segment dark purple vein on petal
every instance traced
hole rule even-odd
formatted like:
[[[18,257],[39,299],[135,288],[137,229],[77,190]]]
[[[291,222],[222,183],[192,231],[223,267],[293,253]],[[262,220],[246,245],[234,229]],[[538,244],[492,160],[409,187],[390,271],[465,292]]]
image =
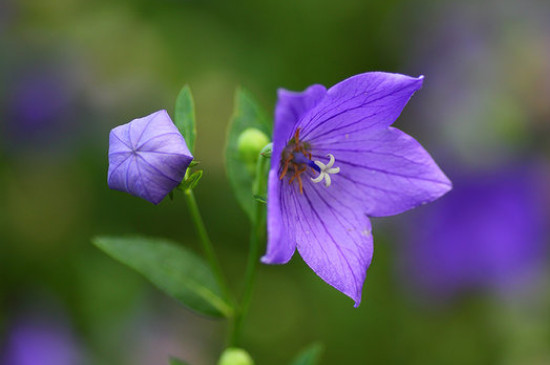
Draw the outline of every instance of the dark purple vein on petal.
[[[111,170],[110,176],[112,176],[119,167],[130,158],[131,154],[127,152],[125,153],[128,153],[128,156],[121,162],[117,165]]]
[[[155,117],[150,118],[149,120],[144,127],[135,144],[138,145],[140,142],[143,135],[153,120],[156,119],[156,114]]]
[[[148,153],[160,154],[170,156],[178,156],[190,158],[190,156],[185,154],[177,153],[166,152],[150,150],[145,150],[141,149],[140,152],[150,154]]]
[[[132,147],[130,146],[124,141],[115,133],[113,131],[112,135],[117,139],[125,146],[131,151],[132,149]]]
[[[311,118],[307,125],[303,126],[306,128],[312,123],[326,116],[329,112],[333,110],[338,109],[343,105],[361,96],[365,97],[369,96],[372,97],[382,93],[382,89],[375,93],[370,93],[369,91],[380,85],[383,82],[381,81],[373,85],[369,85],[369,88],[363,92],[359,94],[357,93],[357,89],[354,90],[353,96],[343,101],[340,101],[337,105],[333,105],[327,106],[319,111]],[[363,106],[371,101],[365,100],[361,106]],[[325,123],[323,121],[318,124]]]
[[[342,130],[360,123],[364,122],[368,119],[374,117],[379,113],[373,113],[373,114],[366,116],[345,125],[341,126],[325,131],[321,134],[318,134],[308,140],[308,142],[312,142],[322,137],[330,134],[334,132]],[[345,132],[348,134],[356,133],[360,131],[375,128],[379,123],[375,121],[375,122],[369,124],[353,130]],[[310,134],[312,133],[308,133],[308,135]]]
[[[149,199],[146,199],[150,201],[152,197],[151,196],[148,189],[147,190],[147,185],[144,179],[143,178],[139,165],[136,160],[136,163],[135,163],[139,178],[139,180],[141,180],[143,187],[143,188],[145,191],[145,193]]]
[[[353,184],[365,186],[366,187],[375,190],[382,191],[389,194],[394,195],[400,195],[400,191],[392,190],[384,188],[374,185],[367,184],[366,182],[362,181],[358,181],[346,175],[340,174],[339,173],[339,177],[341,177],[347,180]]]
[[[298,207],[300,210],[302,217],[306,217],[305,211],[302,206],[298,201],[298,197],[291,191],[292,198],[294,202],[293,206],[295,209],[296,219],[304,233],[309,232],[314,236],[315,241],[320,243],[317,245],[324,254],[328,263],[331,261],[331,257],[325,249],[318,237],[316,230],[312,228],[310,221],[307,219],[303,219],[305,220],[300,219],[300,215],[298,213]],[[303,222],[307,223],[308,226],[310,231],[306,231]],[[299,244],[297,238],[296,240],[299,247]]]
[[[339,177],[343,178],[349,181],[354,184],[361,185],[370,188],[374,190],[382,191],[392,195],[397,195],[397,196],[401,195],[401,191],[392,190],[381,187],[375,185],[371,185],[367,183],[362,181],[358,181],[348,176],[339,173]]]
[[[339,160],[339,164],[346,164],[354,167],[361,168],[378,172],[382,173],[386,175],[395,176],[401,177],[410,180],[415,180],[426,181],[435,183],[443,185],[449,185],[444,182],[437,180],[417,176],[413,176],[401,174],[373,167],[367,165],[363,165],[354,163],[344,160]]]
[[[330,197],[333,202],[340,205],[340,209],[346,210],[352,214],[357,221],[360,221],[359,216],[354,212],[361,207],[353,207],[353,208],[348,205],[343,203],[341,197],[340,199],[333,195],[334,189],[327,188],[323,193]],[[343,189],[334,193],[345,194],[349,196],[356,197],[356,196],[349,192],[348,193],[348,189]],[[342,213],[332,204],[331,204],[338,212],[342,217],[342,218],[346,219],[343,213]],[[320,194],[317,190],[316,193]],[[361,199],[356,199],[359,201]]]
[[[135,158],[134,158],[129,161],[126,171],[125,184],[125,188],[127,192],[130,192],[128,185],[129,177],[129,173],[132,162],[135,162]],[[132,157],[135,157],[135,155],[132,155]]]
[[[120,151],[116,152],[112,152],[107,155],[112,156],[122,154],[126,154],[130,155],[133,154],[129,151]]]
[[[389,156],[404,160],[413,164],[420,165],[425,165],[425,163],[413,160],[403,155],[401,155],[390,153],[381,152],[372,150],[349,149],[326,148],[329,152],[348,152],[357,154],[358,159],[362,157],[361,154],[372,154],[376,155]],[[320,155],[312,155],[318,159],[319,159]],[[318,147],[316,144],[316,148]]]
[[[319,192],[315,189],[310,190],[314,191],[319,198],[328,208],[328,209],[341,226],[344,227],[344,231],[345,231],[347,236],[351,239],[352,243],[357,247],[355,248],[360,248],[359,244],[355,241],[355,239],[350,233],[345,224],[340,220],[339,216],[345,220],[347,220],[345,216],[325,200]],[[337,211],[338,215],[335,213]]]
[[[132,123],[128,123],[128,127],[127,131],[129,144],[131,145],[128,147],[132,150],[134,150],[133,145],[134,147],[134,145],[131,138],[131,129]]]
[[[168,176],[163,172],[154,166],[150,163],[140,154],[138,154],[139,158],[141,158],[145,164],[146,164],[160,175],[166,178],[167,179],[172,181],[176,183],[178,183],[180,182]]]
[[[357,288],[357,278],[353,270],[352,269],[350,264],[346,257],[341,250],[341,249],[336,241],[329,231],[325,224],[314,208],[308,196],[306,191],[304,191],[304,196],[314,215],[315,215],[329,237],[340,254],[341,258],[346,264],[354,280],[355,292],[356,295],[358,291]]]
[[[391,94],[385,94],[375,99],[369,99],[365,100],[358,106],[351,108],[345,110],[333,115],[328,118],[317,123],[314,128],[312,128],[304,133],[304,135],[310,135],[311,131],[319,127],[338,116],[339,116],[347,112],[363,108],[365,105],[374,103],[388,97],[391,97],[410,87],[410,85],[406,85],[397,90],[392,91]],[[364,96],[367,92],[354,96],[346,101],[348,102],[360,96]],[[304,128],[304,130],[312,124],[311,119]],[[375,96],[382,91],[378,91],[380,92],[369,95],[370,97]],[[335,108],[331,107],[332,111]],[[340,106],[344,104],[345,103],[341,103]]]
[[[177,132],[168,132],[170,133],[165,133],[152,137],[146,141],[136,148],[136,150],[140,150],[142,148],[148,143],[158,138],[169,135],[176,135],[181,136],[181,134]]]

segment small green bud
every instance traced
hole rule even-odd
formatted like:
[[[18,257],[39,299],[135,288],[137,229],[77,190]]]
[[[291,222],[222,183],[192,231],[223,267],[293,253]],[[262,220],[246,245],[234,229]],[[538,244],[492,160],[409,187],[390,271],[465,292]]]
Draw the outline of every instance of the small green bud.
[[[246,128],[240,135],[237,141],[237,149],[241,160],[254,171],[254,170],[259,154],[266,145],[270,142],[269,138],[266,134],[259,130],[255,128]]]
[[[254,365],[254,361],[246,351],[242,349],[238,348],[227,348],[222,354],[219,360],[217,365]]]

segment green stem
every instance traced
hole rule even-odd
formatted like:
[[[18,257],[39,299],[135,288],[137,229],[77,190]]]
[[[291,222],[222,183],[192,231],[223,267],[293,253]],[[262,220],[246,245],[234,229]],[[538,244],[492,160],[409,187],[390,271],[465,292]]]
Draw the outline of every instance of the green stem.
[[[266,230],[265,224],[266,220],[266,206],[262,203],[256,200],[255,205],[255,213],[251,228],[249,252],[245,274],[245,284],[240,307],[235,318],[230,339],[230,345],[235,347],[239,345],[243,325],[248,314],[254,286],[260,255],[260,246],[265,242]],[[257,164],[256,177],[253,188],[253,195],[265,196],[267,183],[266,178],[266,168],[268,163],[271,150],[271,143],[261,151]]]
[[[184,192],[185,199],[194,224],[201,243],[202,249],[220,287],[228,300],[230,299],[230,295],[228,287],[225,281],[221,266],[214,250],[213,245],[208,235],[192,190],[187,188]]]

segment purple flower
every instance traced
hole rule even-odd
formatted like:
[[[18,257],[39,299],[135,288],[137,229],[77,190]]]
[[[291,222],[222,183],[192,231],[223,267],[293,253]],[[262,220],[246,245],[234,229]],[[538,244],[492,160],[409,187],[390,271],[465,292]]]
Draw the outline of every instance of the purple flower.
[[[47,365],[71,365],[83,363],[82,355],[76,340],[70,330],[57,321],[48,320],[42,319],[30,318],[21,321],[9,332],[3,353],[0,359],[0,363],[4,365],[34,365],[38,364]]]
[[[416,78],[395,74],[374,72],[357,75],[345,80],[328,89],[321,85],[313,85],[301,93],[279,90],[275,118],[272,159],[268,183],[268,242],[267,253],[262,259],[263,263],[280,264],[288,262],[297,248],[305,262],[326,282],[355,300],[356,307],[360,304],[362,287],[373,252],[371,226],[368,216],[385,216],[397,214],[436,199],[451,189],[451,183],[420,144],[411,137],[390,126],[399,115],[412,94],[422,86],[422,77]]]
[[[419,209],[408,221],[403,234],[410,238],[399,251],[402,255],[399,267],[413,288],[416,297],[419,292],[427,294],[429,298],[447,299],[473,289],[496,289],[502,292],[517,289],[532,281],[535,274],[539,273],[546,259],[550,221],[548,217],[548,179],[538,166],[529,164],[524,166],[512,166],[460,176],[454,179],[455,190],[428,209]]]
[[[116,127],[110,132],[109,143],[109,161],[108,184],[111,189],[123,191],[157,204],[181,182],[184,177],[186,170],[193,158],[183,137],[173,123],[165,110],[161,110],[146,117],[136,119],[126,124]]]

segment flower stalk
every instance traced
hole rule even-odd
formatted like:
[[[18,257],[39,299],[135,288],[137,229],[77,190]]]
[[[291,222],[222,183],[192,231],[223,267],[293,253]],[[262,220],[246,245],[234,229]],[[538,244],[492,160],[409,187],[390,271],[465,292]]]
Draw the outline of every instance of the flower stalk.
[[[229,300],[231,297],[228,286],[225,280],[220,263],[217,257],[212,243],[209,237],[203,221],[195,198],[192,189],[184,189],[184,195],[191,217],[199,238],[203,252],[215,276],[217,281],[225,296]]]
[[[245,274],[244,287],[240,307],[237,312],[231,334],[230,341],[230,346],[238,346],[240,340],[242,328],[248,313],[252,296],[260,255],[260,246],[266,241],[266,209],[263,201],[255,200],[255,210],[254,219],[251,223],[250,245]],[[254,196],[265,196],[267,191],[267,172],[270,160],[272,144],[270,143],[263,148],[259,155],[256,168],[256,177],[253,187],[253,192]]]

